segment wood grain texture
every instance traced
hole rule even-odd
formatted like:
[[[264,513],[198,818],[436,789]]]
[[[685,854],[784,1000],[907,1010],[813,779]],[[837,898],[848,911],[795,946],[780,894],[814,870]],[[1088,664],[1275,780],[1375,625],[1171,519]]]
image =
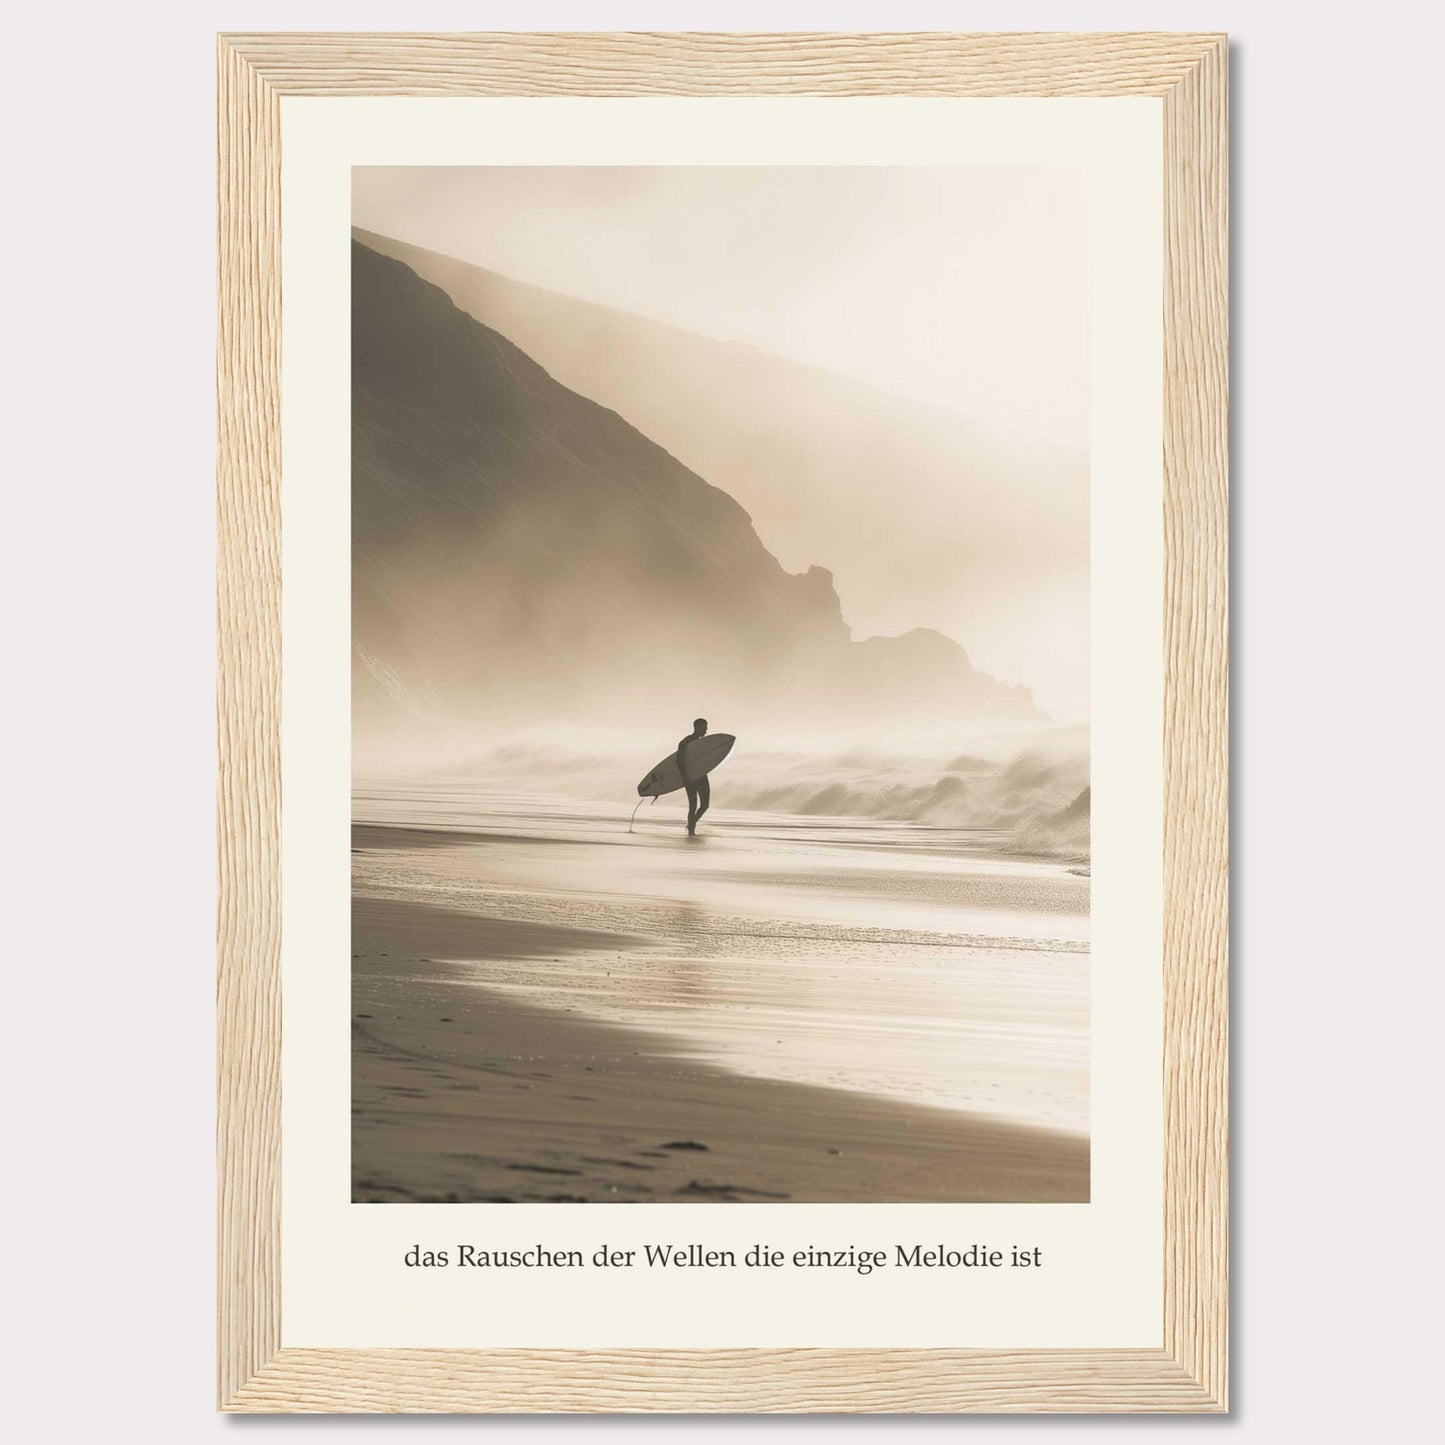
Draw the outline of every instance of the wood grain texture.
[[[1226,1408],[1228,1092],[1228,569],[1227,48],[1221,39],[1165,100],[1165,428],[1165,861],[1165,1347]]]
[[[1215,1408],[1195,1381],[1164,1351],[729,1350],[711,1351],[313,1350],[284,1349],[239,1391],[228,1407],[240,1413],[286,1410],[328,1413],[539,1413],[543,1412],[782,1413],[1087,1413],[1133,1411],[1202,1412]]]
[[[280,962],[279,751],[280,629],[280,120],[277,94],[228,46],[219,48],[218,225],[218,847],[218,1382],[222,1402],[229,1399],[279,1348],[280,1056]]]
[[[219,63],[219,590],[220,872],[218,1026],[219,1391],[222,1408],[238,1412],[718,1411],[723,1412],[1212,1412],[1225,1409],[1227,1302],[1227,388],[1226,47],[1222,35],[496,35],[248,35],[221,37]],[[279,720],[280,660],[280,96],[285,95],[785,95],[1162,96],[1165,125],[1165,860],[1165,1248],[1164,1349],[1063,1351],[745,1350],[703,1351],[279,1350],[280,1033]]]
[[[1092,33],[906,34],[574,33],[498,34],[235,34],[225,39],[280,93],[314,95],[512,96],[583,95],[593,96],[712,95],[1163,96],[1171,91],[1219,36],[1196,34]]]

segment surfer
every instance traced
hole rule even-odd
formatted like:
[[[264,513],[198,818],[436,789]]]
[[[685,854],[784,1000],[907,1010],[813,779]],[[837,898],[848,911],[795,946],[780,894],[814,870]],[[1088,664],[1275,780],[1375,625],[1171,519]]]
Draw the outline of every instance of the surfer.
[[[695,835],[696,825],[708,808],[710,801],[710,787],[707,775],[702,773],[695,781],[689,779],[684,759],[684,749],[691,743],[702,738],[707,733],[707,719],[699,718],[694,721],[693,732],[679,742],[676,754],[676,763],[683,778],[689,807],[687,829],[688,835]]]
[[[695,719],[693,732],[679,742],[673,753],[667,755],[643,777],[637,788],[639,800],[653,799],[685,788],[689,804],[687,831],[689,836],[695,836],[697,823],[708,809],[710,801],[710,788],[707,774],[719,766],[729,754],[736,740],[732,735],[725,733],[708,733],[707,719]],[[637,809],[635,808],[627,830],[631,832]]]

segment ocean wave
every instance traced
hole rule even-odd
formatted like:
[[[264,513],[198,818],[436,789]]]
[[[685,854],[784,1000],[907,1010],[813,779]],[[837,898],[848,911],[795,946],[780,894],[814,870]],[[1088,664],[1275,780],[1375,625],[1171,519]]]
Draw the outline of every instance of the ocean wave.
[[[1002,739],[948,757],[925,758],[856,747],[810,753],[792,750],[749,752],[741,745],[714,776],[715,807],[810,817],[858,817],[990,833],[995,843],[1018,851],[1088,861],[1090,846],[1090,785],[1087,729],[1075,728]],[[632,749],[593,753],[541,742],[512,742],[439,771],[450,777],[466,776],[482,784],[560,793],[579,798],[631,798],[648,760]]]

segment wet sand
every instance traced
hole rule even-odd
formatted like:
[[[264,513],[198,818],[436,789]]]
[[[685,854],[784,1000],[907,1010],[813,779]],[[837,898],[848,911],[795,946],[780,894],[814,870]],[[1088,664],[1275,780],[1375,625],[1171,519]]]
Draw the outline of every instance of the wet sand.
[[[1057,868],[975,857],[930,835],[856,833],[845,819],[793,829],[776,819],[724,816],[710,838],[689,846],[664,826],[630,835],[608,814],[468,802],[466,828],[434,799],[378,792],[359,800],[354,846],[353,1191],[356,1200],[669,1201],[1051,1201],[1088,1199],[1086,881]]]

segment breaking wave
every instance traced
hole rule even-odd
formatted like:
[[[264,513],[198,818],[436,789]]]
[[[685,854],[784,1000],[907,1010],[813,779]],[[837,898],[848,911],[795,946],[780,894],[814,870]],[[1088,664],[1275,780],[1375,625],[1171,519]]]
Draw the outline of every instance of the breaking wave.
[[[741,744],[714,777],[714,807],[809,817],[861,817],[990,834],[993,844],[1010,850],[1087,861],[1090,848],[1090,778],[1087,728],[1078,727],[996,739],[951,756],[913,757],[862,747],[819,754],[791,751],[748,752]],[[635,800],[637,781],[655,761],[633,750],[596,753],[529,741],[505,745],[440,771],[487,786],[562,794],[579,799]]]

